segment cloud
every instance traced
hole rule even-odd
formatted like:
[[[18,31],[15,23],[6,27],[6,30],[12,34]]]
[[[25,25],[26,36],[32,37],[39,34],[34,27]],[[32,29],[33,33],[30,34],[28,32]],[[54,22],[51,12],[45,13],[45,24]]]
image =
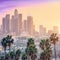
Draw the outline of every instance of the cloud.
[[[17,6],[25,6],[33,4],[36,4],[40,2],[51,2],[60,1],[60,0],[0,0],[0,11],[5,9]]]

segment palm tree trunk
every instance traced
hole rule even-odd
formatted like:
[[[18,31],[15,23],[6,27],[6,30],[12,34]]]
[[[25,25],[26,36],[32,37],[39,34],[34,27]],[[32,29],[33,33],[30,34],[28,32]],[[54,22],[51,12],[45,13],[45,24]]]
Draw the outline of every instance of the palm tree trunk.
[[[56,55],[56,45],[54,43],[54,48],[55,60],[57,60]]]

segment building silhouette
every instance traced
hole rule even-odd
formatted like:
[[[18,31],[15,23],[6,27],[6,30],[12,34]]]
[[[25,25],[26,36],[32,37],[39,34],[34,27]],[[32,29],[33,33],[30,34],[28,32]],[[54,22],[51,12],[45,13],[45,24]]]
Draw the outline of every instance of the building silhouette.
[[[14,23],[15,29],[14,27],[15,33],[17,36],[18,34],[18,13],[17,9],[15,9],[14,14]]]
[[[14,31],[15,28],[14,17],[13,15],[11,18],[11,31],[14,36],[15,30]]]
[[[6,20],[5,22],[5,16],[2,20],[2,29],[3,31],[1,32],[5,33],[6,29],[6,22],[5,24]]]
[[[27,16],[27,30],[30,35],[33,35],[34,31],[34,29],[33,18],[32,16]]]
[[[27,20],[24,20],[23,23],[23,29],[26,33],[27,31]]]
[[[2,18],[2,32],[4,33],[8,33],[6,34],[11,33],[12,33],[12,34],[17,36],[21,35],[22,32],[27,33],[29,35],[34,36],[38,36],[39,34],[40,38],[42,36],[51,35],[51,33],[57,33],[58,34],[59,33],[58,28],[57,26],[53,26],[53,29],[52,30],[48,30],[48,32],[46,32],[46,28],[42,25],[39,26],[39,32],[35,31],[35,26],[33,21],[33,17],[31,16],[27,16],[27,19],[22,21],[22,14],[17,12],[19,11],[16,9],[15,8],[14,13],[11,17],[11,20],[10,18],[10,14],[6,14],[6,16]]]
[[[6,25],[6,32],[9,33],[10,31],[10,15],[8,13],[5,18],[6,20],[5,19],[6,23],[5,21]]]
[[[20,35],[22,31],[22,14],[18,14],[18,35]]]
[[[11,15],[7,14],[6,15],[2,20],[2,25],[4,34],[5,33],[9,33],[10,31],[10,16]]]
[[[22,14],[18,14],[18,10],[16,9],[15,8],[14,14],[11,19],[11,30],[14,35],[20,35],[20,34],[22,30]]]
[[[58,34],[59,33],[58,28],[57,26],[53,26],[53,33],[57,33]]]
[[[39,35],[42,36],[46,35],[46,29],[47,28],[43,27],[43,25],[40,25],[39,28]]]
[[[53,32],[53,30],[48,30],[48,35],[50,36]]]

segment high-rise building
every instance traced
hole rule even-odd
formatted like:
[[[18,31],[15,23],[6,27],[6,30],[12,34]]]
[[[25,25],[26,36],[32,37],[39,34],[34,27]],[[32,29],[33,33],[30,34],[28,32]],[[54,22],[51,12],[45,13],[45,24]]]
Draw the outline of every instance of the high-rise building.
[[[19,17],[18,19],[18,13],[17,9],[15,9],[14,14],[14,24],[15,28],[14,29],[15,34],[18,35],[19,31],[18,30],[18,21]]]
[[[7,13],[6,17],[3,18],[2,21],[3,32],[8,33],[10,32],[10,15],[8,14]]]
[[[31,16],[27,16],[27,30],[30,35],[33,35],[34,27],[33,21],[33,17]]]
[[[46,28],[44,26],[43,30],[43,34],[46,35]]]
[[[14,16],[12,16],[11,19],[11,32],[14,33],[15,32],[14,28],[15,30],[14,18]]]
[[[19,10],[15,9],[14,14],[15,17],[18,17],[18,11]]]
[[[18,30],[19,36],[22,31],[22,14],[19,14],[18,17]]]
[[[33,25],[33,34],[35,37],[35,31],[36,33],[35,29],[35,25]]]
[[[6,27],[6,32],[9,33],[10,31],[10,15],[8,13],[5,18],[6,20],[5,19],[6,23],[5,21]]]
[[[26,33],[27,31],[27,20],[24,20],[23,25],[24,25],[23,29]]]
[[[5,33],[6,29],[6,26],[5,21],[6,23],[5,18],[3,18],[2,21],[2,29],[3,31],[1,32]]]
[[[43,34],[43,25],[40,25],[39,28],[39,35],[42,36]]]
[[[46,35],[46,29],[47,28],[43,27],[43,25],[40,25],[39,28],[39,35],[42,36]]]
[[[20,35],[20,34],[22,30],[22,14],[18,14],[18,10],[16,9],[15,8],[14,14],[11,19],[11,31],[16,35]]]
[[[52,30],[48,30],[48,35],[50,35],[54,32]]]
[[[59,30],[58,32],[58,27],[57,26],[53,26],[53,33],[57,33],[58,34]]]
[[[18,10],[16,9],[15,8],[14,15],[13,17],[12,15],[11,24],[11,28],[12,26],[11,31],[12,29],[15,35],[20,35],[20,34],[22,30],[22,14],[18,14]]]

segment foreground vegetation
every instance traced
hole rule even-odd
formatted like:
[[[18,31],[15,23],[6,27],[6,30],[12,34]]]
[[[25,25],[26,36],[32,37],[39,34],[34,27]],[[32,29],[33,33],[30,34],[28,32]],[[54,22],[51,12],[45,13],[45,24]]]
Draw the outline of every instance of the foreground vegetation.
[[[22,56],[22,58],[21,55],[21,51],[22,50],[18,49],[16,51],[12,50],[14,51],[11,51],[11,47],[14,42],[14,39],[12,39],[12,36],[7,35],[7,37],[4,37],[1,41],[2,46],[4,49],[5,55],[0,57],[0,60],[19,60],[21,58],[21,60],[51,60],[52,54],[51,44],[52,42],[54,46],[55,60],[56,60],[56,49],[55,48],[57,40],[58,42],[58,38],[57,34],[53,33],[53,35],[52,33],[49,39],[42,39],[40,42],[39,46],[42,50],[41,55],[40,53],[40,58],[37,59],[38,55],[37,57],[37,52],[38,52],[34,42],[34,39],[33,38],[29,38],[27,44],[27,48],[26,46],[25,52]],[[6,53],[7,46],[9,49],[9,53]]]

